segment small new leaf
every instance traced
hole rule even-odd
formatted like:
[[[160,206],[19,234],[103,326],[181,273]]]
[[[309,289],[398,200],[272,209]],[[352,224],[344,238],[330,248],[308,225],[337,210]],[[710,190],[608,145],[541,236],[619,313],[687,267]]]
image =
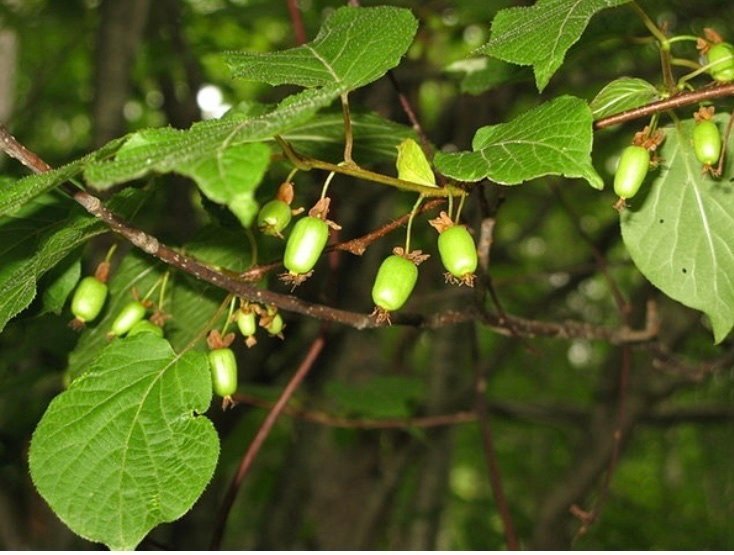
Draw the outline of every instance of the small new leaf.
[[[539,0],[534,6],[509,8],[498,12],[492,23],[490,40],[479,51],[497,58],[520,65],[533,65],[537,87],[540,92],[545,88],[551,77],[563,62],[566,52],[582,35],[591,17],[601,10],[623,4],[630,0]]]
[[[524,113],[509,123],[483,127],[476,132],[472,146],[474,152],[438,153],[434,160],[437,169],[446,176],[463,181],[477,181],[486,178],[504,185],[514,185],[545,175],[561,175],[571,178],[583,178],[594,188],[603,189],[603,181],[591,164],[591,152],[593,140],[592,117],[589,107],[583,100],[568,96],[563,96]]]
[[[418,183],[423,185],[436,187],[435,176],[427,159],[422,149],[415,140],[409,138],[402,141],[397,147],[398,153],[396,163],[398,174],[398,178],[402,180]]]

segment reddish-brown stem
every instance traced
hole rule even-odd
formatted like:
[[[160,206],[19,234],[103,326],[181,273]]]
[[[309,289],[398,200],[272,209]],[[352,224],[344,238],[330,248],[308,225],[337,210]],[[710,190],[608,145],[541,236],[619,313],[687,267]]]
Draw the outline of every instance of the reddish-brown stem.
[[[475,410],[479,424],[485,456],[490,484],[494,500],[501,519],[506,542],[508,550],[518,550],[520,546],[509,506],[502,483],[501,472],[494,444],[493,436],[486,396],[487,382],[486,371],[475,351]]]
[[[228,517],[243,480],[251,467],[256,457],[278,418],[292,396],[315,363],[325,344],[324,335],[319,335],[312,343],[306,355],[266,417],[242,458],[236,473],[231,481],[222,503],[210,546],[210,550],[216,550],[220,548]]]
[[[636,108],[632,109],[596,120],[594,124],[596,129],[600,129],[641,118],[649,116],[653,114],[695,104],[705,100],[734,95],[734,82],[729,84],[717,85],[690,92],[684,92],[663,100],[658,101]]]
[[[306,41],[306,35],[302,17],[298,5],[298,0],[287,0],[287,4],[294,34],[296,45],[303,45]]]
[[[469,411],[462,411],[454,413],[399,419],[382,419],[348,418],[330,414],[321,411],[309,410],[288,406],[282,412],[286,415],[330,427],[369,430],[394,429],[427,428],[448,426],[477,421],[476,413]],[[239,393],[233,396],[237,403],[243,403],[262,408],[268,409],[273,406],[273,402],[247,394]]]
[[[381,327],[385,324],[372,315],[342,310],[320,304],[307,302],[297,297],[257,288],[234,272],[213,268],[192,257],[176,251],[161,242],[155,237],[139,229],[133,227],[106,208],[100,199],[69,184],[63,184],[58,187],[114,231],[148,254],[175,268],[230,292],[252,302],[275,306],[280,309],[320,320],[333,322],[359,329]],[[466,310],[459,312],[449,310],[428,315],[401,313],[393,315],[391,322],[395,325],[405,325],[431,328],[478,320],[499,333],[521,335],[526,337],[543,336],[564,338],[575,337],[601,340],[616,344],[645,342],[653,338],[657,330],[650,327],[643,330],[632,330],[626,326],[616,329],[579,322],[547,322],[528,320],[507,315],[501,318],[489,313]],[[4,127],[0,125],[0,149],[16,158],[37,173],[47,171],[51,168],[45,162],[21,145]]]
[[[574,537],[574,542],[587,533],[589,529],[599,517],[608,497],[612,477],[617,467],[623,440],[623,422],[625,417],[626,403],[628,388],[629,374],[631,363],[631,350],[628,346],[624,346],[621,351],[622,357],[619,380],[617,411],[614,428],[612,432],[612,449],[608,464],[600,489],[598,496],[590,511],[584,511],[575,505],[570,508],[571,512],[581,520],[581,524]]]
[[[628,318],[631,308],[621,291],[618,285],[608,270],[608,262],[606,258],[580,224],[581,218],[576,214],[571,206],[567,203],[558,186],[552,184],[551,188],[559,201],[561,206],[568,215],[569,220],[575,228],[578,234],[590,248],[592,255],[596,261],[597,267],[604,277],[624,323],[628,325]]]

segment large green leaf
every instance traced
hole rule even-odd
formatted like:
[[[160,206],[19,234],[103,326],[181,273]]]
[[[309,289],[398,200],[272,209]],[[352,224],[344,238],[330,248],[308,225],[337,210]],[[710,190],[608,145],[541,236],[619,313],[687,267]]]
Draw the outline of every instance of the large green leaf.
[[[434,162],[438,170],[448,177],[464,181],[476,181],[486,178],[505,185],[513,185],[545,175],[563,175],[570,178],[580,177],[586,179],[592,187],[603,189],[603,181],[592,166],[590,156],[593,139],[591,112],[585,102],[575,97],[563,96],[527,112],[508,123],[482,127],[475,134],[472,146],[474,152],[438,153],[435,157]]]
[[[205,353],[192,351],[178,356],[166,341],[151,334],[140,334],[131,338],[117,340],[107,347],[85,375],[52,401],[33,435],[29,455],[31,477],[39,492],[58,516],[78,535],[116,549],[132,549],[158,524],[175,520],[189,510],[211,479],[218,459],[219,445],[217,434],[211,422],[200,415],[208,409],[211,399],[211,380]]]
[[[145,176],[150,173],[186,172],[192,171],[203,162],[225,155],[226,151],[246,143],[260,142],[282,133],[307,121],[320,109],[331,103],[340,94],[332,87],[326,87],[316,90],[307,90],[287,98],[270,112],[253,116],[236,115],[231,117],[197,123],[188,130],[159,129],[145,131],[145,141],[126,146],[115,160],[97,161],[87,166],[84,175],[89,184],[99,189],[105,189],[120,183]]]
[[[534,6],[509,8],[498,12],[492,23],[490,40],[480,51],[503,60],[520,65],[533,65],[537,87],[541,92],[548,83],[551,77],[561,65],[569,48],[580,38],[592,16],[603,9],[624,4],[630,0],[539,0]]]
[[[191,177],[205,196],[214,202],[227,205],[245,227],[249,227],[257,212],[257,204],[254,199],[254,193],[261,181],[270,163],[271,150],[262,142],[231,144],[225,142],[222,146],[205,157],[184,160],[169,169],[173,171]],[[131,135],[117,154],[117,160],[122,161],[130,157],[134,158],[140,153],[149,153],[181,137],[182,132],[169,128],[143,130]]]
[[[711,320],[716,343],[722,341],[734,325],[734,249],[732,249],[734,224],[734,165],[730,156],[724,172],[720,179],[715,180],[702,172],[701,165],[696,159],[692,147],[693,120],[689,120],[674,128],[668,128],[660,154],[663,160],[660,168],[651,180],[648,188],[629,201],[630,206],[622,212],[621,225],[624,242],[635,264],[648,280],[670,297],[688,306],[705,312]],[[716,121],[722,131],[726,124],[727,116],[717,116]]]
[[[311,42],[295,48],[279,52],[267,53],[232,52],[227,55],[227,61],[236,77],[275,85],[290,84],[312,87],[335,86],[340,93],[347,92],[376,80],[397,64],[410,45],[417,28],[417,22],[408,9],[381,6],[369,8],[343,7],[336,10],[326,19],[316,38]]]
[[[106,231],[107,227],[103,223],[74,206],[71,211],[68,203],[45,204],[35,201],[15,217],[8,217],[0,220],[0,332],[7,322],[30,304],[36,296],[38,280],[48,271],[92,237]],[[131,214],[140,204],[140,194],[124,192],[110,203],[111,208],[123,214]]]
[[[646,104],[660,98],[658,91],[653,85],[643,79],[626,77],[621,77],[607,84],[590,103],[593,117],[598,119]]]

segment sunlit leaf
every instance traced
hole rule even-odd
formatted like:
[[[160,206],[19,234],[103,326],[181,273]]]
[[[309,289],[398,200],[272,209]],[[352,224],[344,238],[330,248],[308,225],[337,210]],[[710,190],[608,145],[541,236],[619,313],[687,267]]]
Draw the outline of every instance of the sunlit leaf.
[[[486,178],[505,185],[514,185],[545,175],[561,175],[571,178],[584,178],[593,188],[603,189],[603,181],[592,166],[590,156],[593,139],[591,113],[585,101],[565,95],[525,113],[508,123],[482,127],[475,134],[472,146],[474,152],[438,153],[435,157],[434,162],[438,170],[448,177],[464,181],[476,181]]]
[[[399,179],[413,182],[428,186],[436,186],[434,173],[422,149],[415,140],[409,138],[401,142],[397,149],[397,156],[396,165]]]
[[[653,85],[642,79],[636,78],[622,77],[607,84],[590,103],[593,117],[598,119],[646,104],[660,98],[658,91]]]
[[[505,9],[498,12],[492,23],[490,40],[479,51],[506,61],[521,65],[533,65],[538,90],[543,91],[551,77],[562,64],[568,49],[580,38],[592,16],[604,9],[624,4],[630,0],[539,0],[535,5],[528,7],[517,7]]]

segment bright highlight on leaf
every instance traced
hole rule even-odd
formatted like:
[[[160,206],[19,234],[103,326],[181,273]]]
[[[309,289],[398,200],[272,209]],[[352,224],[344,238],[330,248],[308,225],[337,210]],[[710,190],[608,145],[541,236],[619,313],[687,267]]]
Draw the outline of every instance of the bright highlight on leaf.
[[[592,16],[604,9],[624,4],[630,0],[539,0],[534,6],[510,8],[499,11],[492,22],[490,41],[478,51],[502,60],[521,65],[533,65],[537,87],[540,92],[545,88],[551,77],[562,64],[568,49],[578,41]]]
[[[734,175],[732,162],[727,163],[722,176],[717,181],[702,172],[700,162],[696,159],[692,144],[694,121],[688,120],[675,127],[665,129],[666,138],[659,152],[660,157],[664,160],[651,183],[647,195],[639,194],[621,214],[622,238],[635,264],[645,277],[668,296],[688,306],[705,312],[710,319],[716,344],[721,342],[734,326],[734,283],[730,278],[734,273],[734,255],[731,231],[734,227],[731,180]],[[728,115],[715,116],[715,121],[721,126],[725,125]]]
[[[31,476],[39,492],[62,521],[80,536],[106,545],[112,549],[132,549],[158,524],[175,520],[188,511],[211,479],[218,458],[219,444],[217,433],[209,420],[199,415],[208,409],[211,399],[211,381],[206,355],[200,351],[176,355],[167,341],[147,332],[111,343],[83,377],[72,382],[70,388],[52,401],[33,435],[29,456]]]
[[[437,169],[446,176],[459,180],[472,182],[487,178],[503,185],[514,185],[545,175],[561,175],[571,178],[583,178],[594,188],[603,189],[603,181],[591,164],[591,152],[593,139],[592,118],[590,110],[585,102],[575,97],[563,96],[525,113],[508,123],[482,127],[475,134],[472,146],[474,152],[438,153],[434,160]]]
[[[646,104],[658,100],[660,96],[657,90],[651,83],[639,78],[622,77],[607,84],[589,104],[595,119],[601,118]]]
[[[397,148],[398,152],[396,164],[399,179],[413,182],[429,186],[436,186],[435,176],[423,151],[415,140],[408,138],[401,142]]]

